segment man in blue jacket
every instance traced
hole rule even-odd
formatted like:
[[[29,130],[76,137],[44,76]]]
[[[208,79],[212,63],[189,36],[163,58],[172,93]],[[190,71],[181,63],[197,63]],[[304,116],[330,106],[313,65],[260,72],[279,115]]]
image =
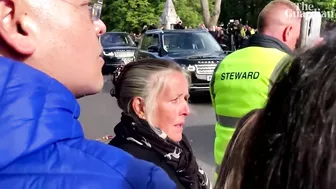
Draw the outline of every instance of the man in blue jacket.
[[[89,1],[85,0],[0,0],[0,7],[0,172],[0,189],[8,189],[71,189],[75,188],[88,189],[104,189],[108,188],[125,189],[157,189],[175,188],[175,185],[161,169],[147,162],[139,160],[120,150],[97,141],[88,140],[84,138],[82,127],[78,120],[80,108],[76,98],[97,93],[103,87],[103,78],[101,72],[103,61],[100,56],[102,49],[98,42],[97,37],[105,32],[106,28],[100,18],[102,0]]]

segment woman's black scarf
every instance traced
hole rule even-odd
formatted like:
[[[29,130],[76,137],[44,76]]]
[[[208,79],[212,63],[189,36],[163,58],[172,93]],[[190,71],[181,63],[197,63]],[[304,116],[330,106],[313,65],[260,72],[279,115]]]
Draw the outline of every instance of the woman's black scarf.
[[[114,131],[116,136],[124,138],[126,140],[131,141],[146,148],[153,150],[161,155],[165,158],[165,162],[174,169],[179,180],[182,185],[189,189],[207,189],[211,188],[211,184],[203,170],[199,167],[194,156],[190,145],[188,141],[184,135],[179,143],[174,142],[168,138],[164,139],[154,132],[152,128],[149,125],[147,121],[139,119],[137,120],[133,119],[130,115],[122,114],[121,122],[115,127]]]

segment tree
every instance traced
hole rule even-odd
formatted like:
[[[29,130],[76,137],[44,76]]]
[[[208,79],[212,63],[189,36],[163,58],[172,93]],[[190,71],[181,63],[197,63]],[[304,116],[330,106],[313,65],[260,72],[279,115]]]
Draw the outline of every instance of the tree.
[[[201,7],[200,2],[195,2],[195,0],[178,0],[174,2],[174,3],[176,10],[177,13],[180,18],[185,26],[190,26],[194,27],[199,26],[199,25],[202,21],[202,16],[200,13],[201,11]]]
[[[257,20],[259,13],[265,5],[271,1],[272,0],[225,0],[222,4],[222,9],[220,18],[221,22],[228,23],[229,19],[242,19],[242,24],[248,24],[252,26],[252,27],[256,27],[257,25]]]
[[[128,31],[134,30],[138,31],[141,30],[144,24],[150,25],[155,24],[159,27],[159,18],[161,15],[164,8],[165,0],[104,0],[104,5],[102,15],[102,19],[107,26],[108,31]],[[199,1],[195,3],[195,0],[178,0],[174,2],[177,14],[179,15],[185,26],[198,26],[202,21],[202,16],[198,13],[201,12],[201,6]]]
[[[222,0],[214,0],[214,5],[212,13],[212,16],[210,13],[209,1],[207,0],[200,0],[202,13],[203,19],[203,21],[206,27],[209,28],[213,26],[216,26],[220,15],[221,9],[221,4]]]
[[[258,26],[257,25],[257,19],[260,12],[268,2],[272,0],[224,0],[222,4],[221,10],[220,21],[226,23],[231,19],[242,19],[243,24],[248,24],[254,27]],[[298,7],[304,11],[320,11],[325,20],[336,20],[336,14],[335,10],[336,4],[336,0],[291,0],[298,5]]]
[[[158,16],[155,13],[155,8],[151,6],[148,0],[106,0],[103,8],[102,19],[107,26],[107,31],[130,31],[137,28],[138,30],[142,28],[143,24],[157,24],[158,20]]]
[[[336,20],[336,11],[335,13],[336,0],[293,0],[293,2],[295,2],[301,10],[306,11],[317,11],[321,12],[323,18],[327,20]]]

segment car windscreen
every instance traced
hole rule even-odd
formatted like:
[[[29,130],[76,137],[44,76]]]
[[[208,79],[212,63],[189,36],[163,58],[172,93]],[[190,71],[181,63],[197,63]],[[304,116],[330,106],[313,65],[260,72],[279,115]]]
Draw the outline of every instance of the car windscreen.
[[[127,34],[121,33],[105,33],[105,34],[101,36],[100,40],[103,47],[106,48],[104,47],[122,46],[136,46],[134,42],[132,40]]]
[[[167,33],[163,35],[163,47],[167,53],[172,55],[185,54],[190,54],[188,55],[197,54],[205,54],[223,52],[222,49],[218,43],[209,32],[183,32],[179,33],[177,32],[175,33]]]

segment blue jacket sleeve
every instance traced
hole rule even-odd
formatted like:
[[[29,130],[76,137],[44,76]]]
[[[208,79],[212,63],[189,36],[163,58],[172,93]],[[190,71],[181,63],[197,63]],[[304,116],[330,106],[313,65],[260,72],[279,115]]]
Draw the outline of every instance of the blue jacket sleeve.
[[[147,188],[150,189],[176,189],[176,185],[169,177],[166,172],[165,172],[160,168],[156,166],[152,168],[154,169],[153,170],[151,174],[151,178],[150,180]]]

